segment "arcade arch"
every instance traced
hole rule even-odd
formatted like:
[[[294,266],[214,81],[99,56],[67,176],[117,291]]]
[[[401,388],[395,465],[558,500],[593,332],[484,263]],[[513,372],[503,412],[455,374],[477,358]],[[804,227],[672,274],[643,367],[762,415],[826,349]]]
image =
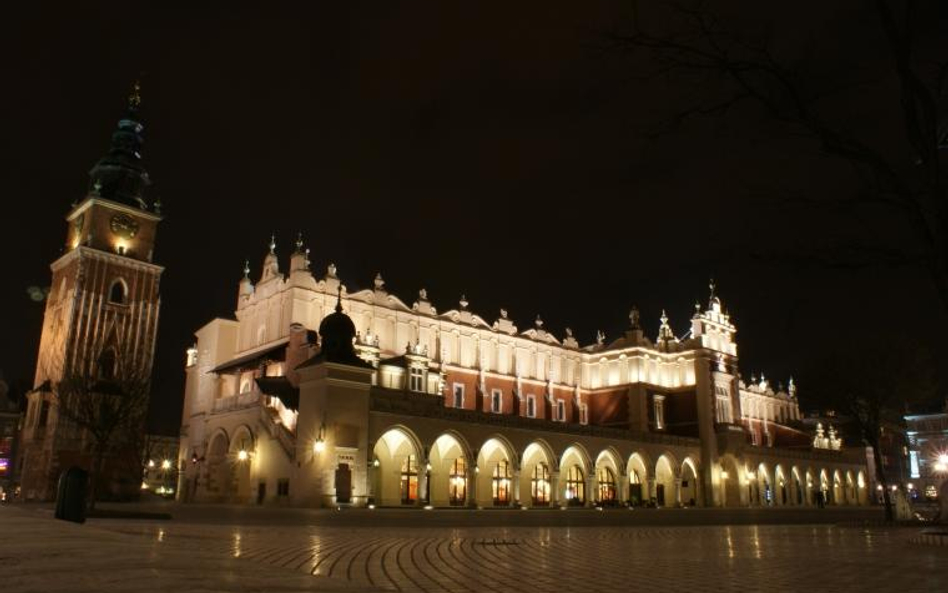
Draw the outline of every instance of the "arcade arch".
[[[404,427],[393,427],[385,432],[376,442],[373,451],[372,494],[376,504],[387,506],[408,505],[418,504],[421,499],[419,468],[423,462],[422,457],[422,448],[418,439],[410,430]]]

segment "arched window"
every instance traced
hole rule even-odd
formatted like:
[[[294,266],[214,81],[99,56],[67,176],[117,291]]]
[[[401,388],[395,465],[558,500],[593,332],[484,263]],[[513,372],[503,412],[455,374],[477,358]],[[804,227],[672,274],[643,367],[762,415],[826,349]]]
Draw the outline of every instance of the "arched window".
[[[574,465],[567,470],[566,493],[568,504],[573,505],[581,505],[585,503],[585,485],[583,472],[578,466]]]
[[[401,478],[400,482],[401,490],[401,500],[402,504],[412,504],[417,500],[418,490],[418,476],[417,461],[415,455],[408,455],[403,462],[401,469]]]
[[[598,499],[601,503],[610,504],[615,503],[617,498],[616,489],[616,483],[615,476],[611,469],[607,467],[601,467],[597,473],[598,491]]]
[[[458,457],[453,462],[449,479],[449,492],[450,504],[453,506],[460,506],[464,504],[466,497],[467,478],[466,473],[466,461],[464,457]]]
[[[127,296],[127,287],[122,279],[116,279],[112,284],[109,293],[109,302],[115,304],[119,304],[123,305],[126,304]]]
[[[536,464],[533,471],[531,483],[531,496],[533,506],[547,506],[550,501],[550,472],[547,464],[542,462]]]
[[[101,380],[112,380],[115,378],[117,369],[117,362],[115,350],[111,348],[107,348],[100,356],[98,362],[98,378]]]
[[[510,498],[510,491],[511,475],[508,461],[502,459],[494,467],[492,478],[492,495],[494,505],[505,505],[509,504]]]

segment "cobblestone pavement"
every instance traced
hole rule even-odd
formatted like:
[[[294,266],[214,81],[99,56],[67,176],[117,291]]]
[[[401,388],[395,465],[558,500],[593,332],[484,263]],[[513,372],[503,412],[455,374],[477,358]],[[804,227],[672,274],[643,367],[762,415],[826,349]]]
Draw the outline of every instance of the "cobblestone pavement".
[[[914,529],[857,528],[826,525],[793,525],[666,527],[570,527],[445,528],[285,527],[165,524],[114,525],[110,529],[149,538],[163,546],[199,547],[277,571],[297,571],[325,577],[362,588],[401,591],[447,592],[576,591],[734,591],[762,590],[777,591],[824,590],[835,591],[948,590],[948,550],[908,544]]]

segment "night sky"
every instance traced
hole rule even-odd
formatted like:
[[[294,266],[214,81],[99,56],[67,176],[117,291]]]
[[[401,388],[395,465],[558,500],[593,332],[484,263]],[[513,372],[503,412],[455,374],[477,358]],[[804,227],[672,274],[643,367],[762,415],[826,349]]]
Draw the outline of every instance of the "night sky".
[[[911,245],[911,234],[889,213],[793,206],[792,197],[823,200],[850,194],[860,182],[848,165],[829,160],[811,145],[769,125],[757,110],[738,108],[722,118],[698,119],[657,137],[651,132],[697,91],[671,79],[640,80],[637,59],[608,49],[607,33],[628,28],[630,2],[498,3],[494,6],[374,3],[346,8],[211,8],[171,10],[156,2],[106,4],[96,10],[59,3],[7,9],[0,30],[3,195],[0,369],[7,380],[27,388],[32,381],[44,304],[32,301],[27,287],[49,285],[49,264],[62,252],[70,203],[84,196],[88,170],[105,151],[133,80],[142,75],[145,161],[167,216],[159,229],[155,261],[165,266],[152,418],[155,429],[174,432],[180,419],[185,349],[193,343],[193,332],[215,316],[232,316],[245,257],[257,278],[270,234],[275,231],[284,271],[298,231],[302,231],[318,276],[333,261],[349,290],[365,288],[380,270],[390,289],[410,304],[424,286],[440,312],[455,307],[462,292],[489,323],[504,306],[522,330],[539,314],[559,337],[569,325],[585,346],[600,328],[613,340],[626,328],[629,308],[636,304],[653,339],[664,307],[677,334],[684,335],[696,298],[706,302],[712,275],[737,326],[742,371],[784,381],[832,350],[901,333],[933,346],[948,322],[925,273],[915,268],[872,267],[854,270],[788,263],[782,256],[840,241]],[[877,27],[858,2],[827,9],[823,2],[795,3],[785,13],[757,14],[746,1],[741,22],[773,27],[777,48],[827,80],[859,80],[836,106],[851,128],[896,151],[904,146],[888,58]],[[932,27],[948,25],[943,9]]]

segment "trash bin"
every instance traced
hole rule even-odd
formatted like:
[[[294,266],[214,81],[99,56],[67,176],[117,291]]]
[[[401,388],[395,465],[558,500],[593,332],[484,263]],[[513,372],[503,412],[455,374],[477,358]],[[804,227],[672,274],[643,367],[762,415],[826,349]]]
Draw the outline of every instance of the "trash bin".
[[[61,474],[58,484],[55,517],[59,519],[80,523],[85,523],[86,505],[86,497],[88,481],[88,472],[75,466],[68,469]]]

